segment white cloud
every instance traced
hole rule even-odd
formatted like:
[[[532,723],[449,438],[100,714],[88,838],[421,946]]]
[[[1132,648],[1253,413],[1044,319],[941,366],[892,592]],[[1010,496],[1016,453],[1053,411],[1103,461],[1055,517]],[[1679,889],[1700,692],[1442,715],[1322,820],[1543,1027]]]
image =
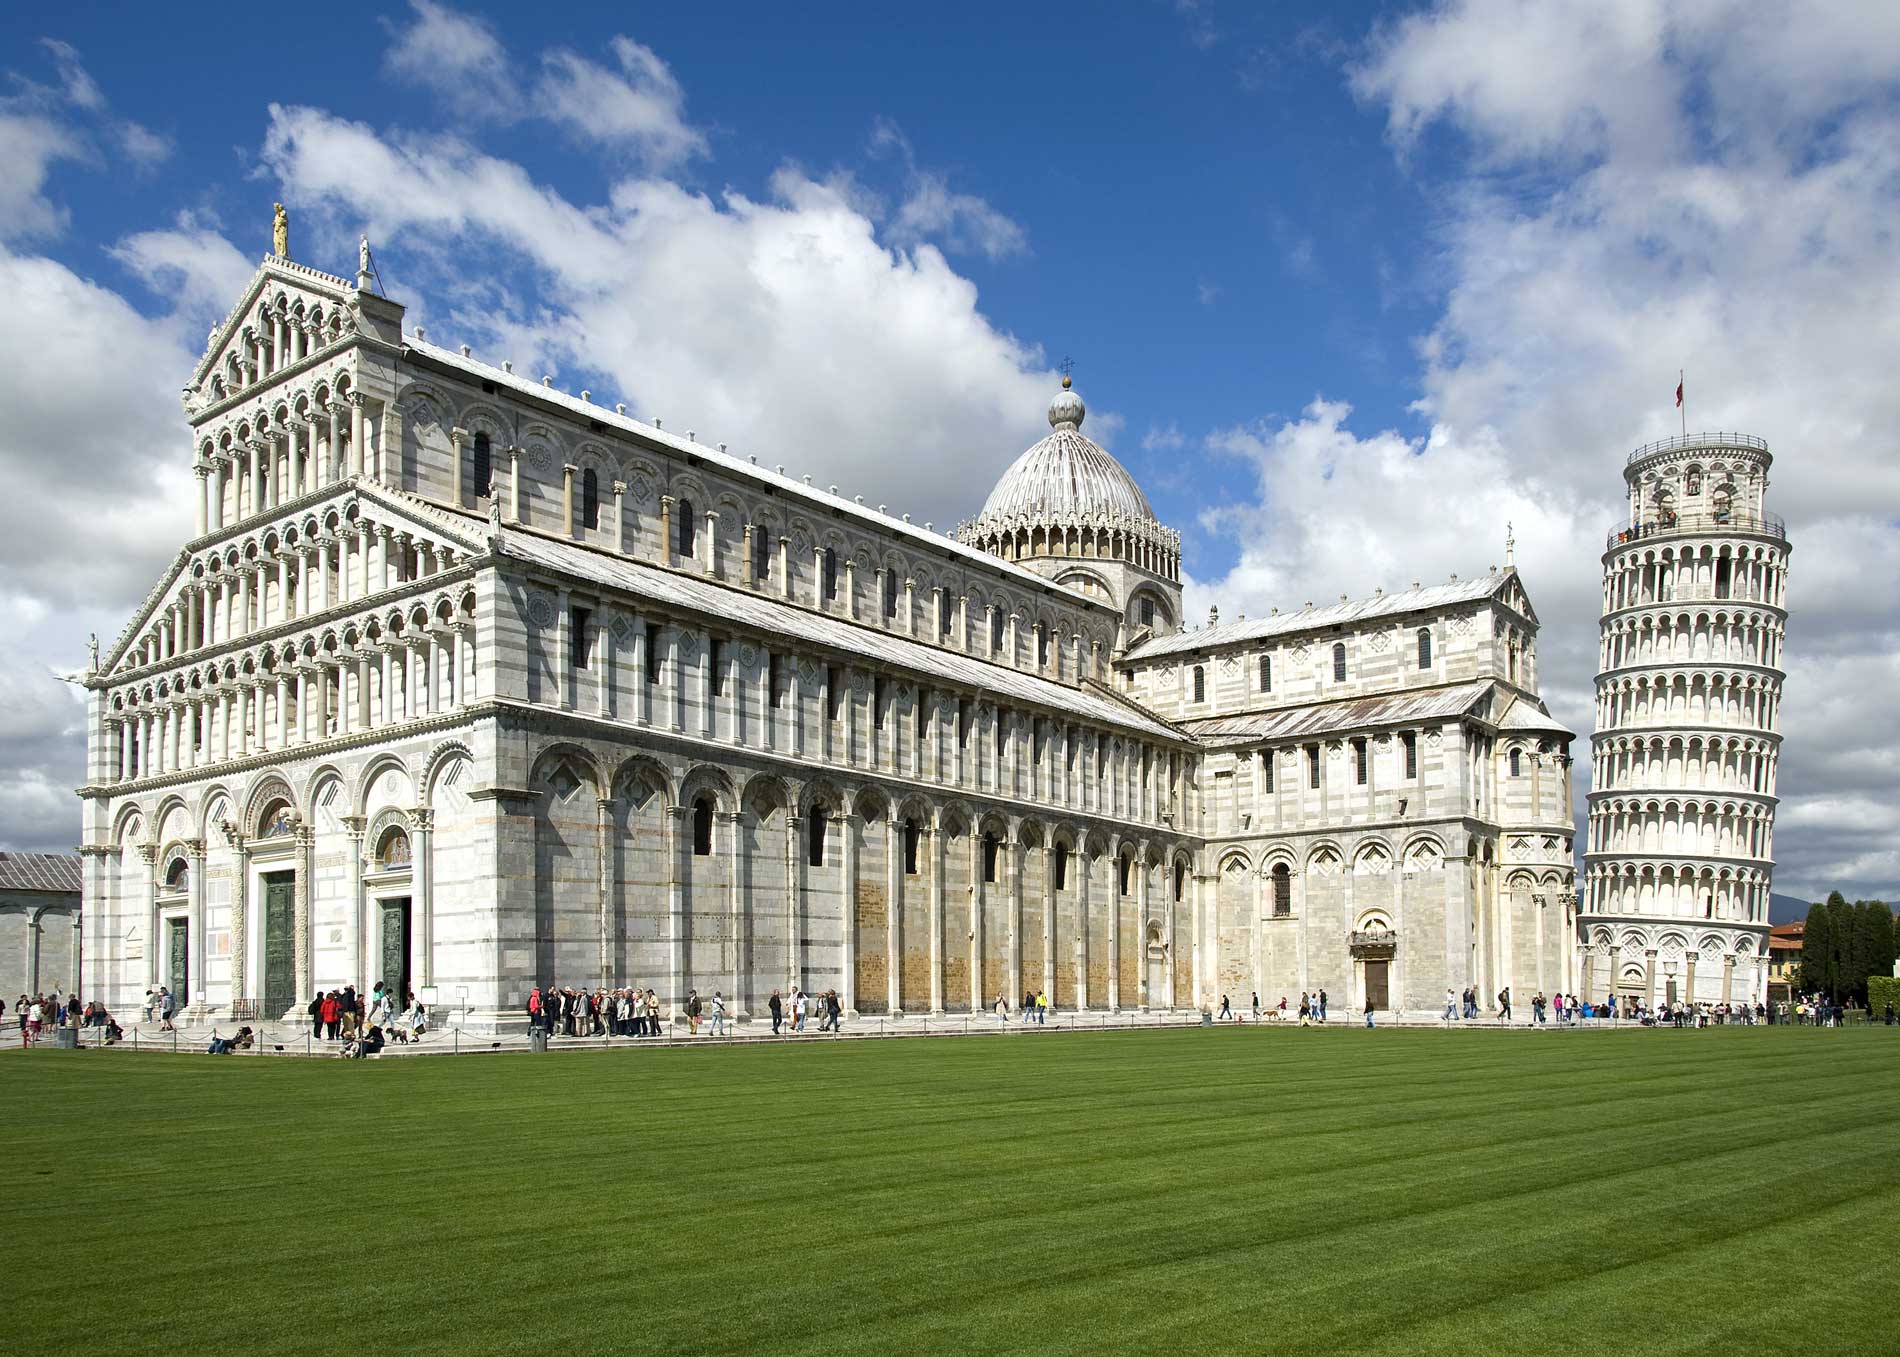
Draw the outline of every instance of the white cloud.
[[[384,21],[393,36],[384,57],[386,69],[400,79],[411,80],[433,91],[464,115],[507,121],[518,115],[522,103],[516,87],[519,76],[510,69],[509,57],[489,23],[429,0],[410,0],[415,21],[401,30]]]
[[[10,111],[0,103],[0,163],[8,167],[0,177],[0,240],[12,241],[55,235],[64,229],[67,213],[46,198],[44,191],[49,166],[57,160],[83,158],[87,153],[83,140],[62,124],[30,112]]]
[[[870,148],[875,156],[896,151],[906,169],[906,189],[889,228],[893,243],[908,245],[933,239],[954,252],[979,253],[992,260],[1027,252],[1027,234],[1019,224],[978,196],[951,190],[945,174],[920,168],[910,140],[894,122],[880,118],[874,129]]]
[[[545,54],[542,74],[536,89],[536,106],[541,115],[601,144],[633,153],[653,168],[665,168],[708,152],[705,137],[684,120],[684,92],[666,64],[650,48],[620,35],[610,45],[619,67],[618,73],[567,50]]]
[[[1178,451],[1186,445],[1187,440],[1176,422],[1170,421],[1166,426],[1152,425],[1143,436],[1140,445],[1144,451]]]
[[[892,249],[850,196],[793,168],[779,170],[762,199],[729,192],[716,199],[649,176],[620,179],[602,204],[580,205],[533,181],[523,168],[450,139],[387,135],[310,108],[273,108],[262,159],[291,202],[343,223],[368,222],[382,255],[432,297],[431,334],[582,385],[771,464],[779,463],[947,528],[955,511],[973,511],[996,474],[1037,436],[1053,381],[1034,352],[993,326],[977,308],[976,290],[931,245]],[[475,276],[533,279],[537,303],[530,308],[493,289],[466,290]]]
[[[52,55],[61,80],[63,94],[67,101],[84,110],[95,112],[102,111],[107,103],[103,92],[84,67],[75,48],[66,42],[50,38],[42,40],[42,46]]]
[[[628,154],[655,169],[668,168],[709,151],[704,135],[685,120],[685,93],[670,69],[651,49],[625,36],[615,36],[608,45],[614,63],[611,67],[564,48],[545,52],[537,64],[512,57],[489,22],[432,0],[410,0],[414,18],[406,27],[385,22],[393,37],[384,61],[389,74],[428,88],[461,117],[477,123],[510,123],[533,116],[563,127],[590,143]]]
[[[1866,584],[1900,578],[1900,466],[1889,448],[1900,419],[1900,241],[1891,228],[1900,196],[1900,11],[1890,6],[1794,7],[1628,0],[1588,7],[1523,0],[1454,0],[1381,28],[1352,79],[1359,95],[1383,108],[1396,147],[1444,207],[1435,242],[1448,284],[1442,317],[1422,344],[1420,411],[1434,426],[1427,440],[1349,433],[1339,407],[1318,402],[1297,421],[1219,435],[1214,445],[1260,462],[1259,501],[1213,516],[1244,543],[1236,570],[1202,591],[1253,608],[1407,578],[1489,565],[1504,518],[1517,520],[1518,559],[1542,618],[1545,695],[1588,742],[1601,536],[1620,511],[1624,451],[1675,429],[1675,369],[1687,366],[1690,428],[1743,429],[1766,436],[1778,455],[1769,506],[1787,516],[1794,545],[1778,888],[1893,894],[1900,885],[1891,831],[1841,811],[1845,805],[1900,805],[1900,767],[1884,754],[1900,742],[1900,710],[1889,700],[1900,618],[1891,589]],[[1426,145],[1437,127],[1456,132],[1456,143]]]
[[[115,139],[124,155],[140,168],[151,169],[169,159],[174,145],[170,138],[150,130],[139,123],[127,120],[119,123],[114,130]]]
[[[174,229],[134,233],[113,246],[110,253],[139,276],[155,292],[172,300],[173,306],[209,323],[222,320],[255,271],[257,263],[237,249],[219,232],[201,224],[190,214],[181,214]]]

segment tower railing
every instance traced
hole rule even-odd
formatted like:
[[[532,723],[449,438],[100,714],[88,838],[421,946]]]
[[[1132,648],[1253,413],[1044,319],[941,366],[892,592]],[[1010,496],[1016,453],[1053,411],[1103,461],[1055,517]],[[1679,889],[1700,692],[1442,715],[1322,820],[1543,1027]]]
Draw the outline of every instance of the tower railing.
[[[1769,450],[1765,440],[1752,435],[1726,432],[1703,432],[1693,435],[1673,436],[1644,445],[1633,451],[1626,459],[1626,466],[1657,453],[1705,447],[1744,448],[1764,452]]]
[[[1754,514],[1731,511],[1711,512],[1658,513],[1653,517],[1612,528],[1606,538],[1606,550],[1654,538],[1716,533],[1747,533],[1767,536],[1780,540],[1786,540],[1785,523],[1781,516],[1770,513]]]

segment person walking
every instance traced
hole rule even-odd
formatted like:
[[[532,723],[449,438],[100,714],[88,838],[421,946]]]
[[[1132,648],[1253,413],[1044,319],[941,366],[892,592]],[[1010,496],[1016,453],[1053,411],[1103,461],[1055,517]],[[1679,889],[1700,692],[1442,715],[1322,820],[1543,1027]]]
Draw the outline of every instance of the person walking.
[[[793,1031],[803,1033],[808,1010],[808,997],[802,989],[795,988],[793,998],[794,1016]]]
[[[834,1035],[841,1033],[843,1010],[841,1000],[836,990],[832,989],[827,991],[825,1000],[828,1007],[831,1023],[831,1029]]]
[[[1231,1020],[1232,1014],[1228,996],[1224,994],[1221,997],[1220,1009],[1217,1015],[1217,1020]]]
[[[770,1012],[773,1036],[780,1035],[783,1021],[783,1002],[780,990],[774,987],[768,1005]]]
[[[1507,986],[1500,990],[1497,999],[1501,1022],[1510,1023],[1512,1015],[1509,987]]]
[[[702,1010],[702,1002],[695,989],[690,989],[686,1002],[686,1009],[689,1025],[689,1033],[697,1036]]]
[[[1328,1000],[1326,991],[1322,989],[1318,992],[1317,1007],[1318,1018],[1321,1023],[1326,1022]]]
[[[1045,1025],[1050,1006],[1046,991],[1039,988],[1036,993],[1036,1002],[1035,1007],[1037,1025]]]
[[[726,1008],[722,995],[719,991],[715,991],[711,1001],[711,1015],[712,1021],[710,1035],[717,1037],[727,1035],[726,1016]]]
[[[1456,1012],[1457,996],[1452,989],[1448,987],[1445,994],[1444,1020],[1449,1024],[1454,1018]]]
[[[1253,991],[1251,998],[1251,1007],[1252,1015],[1256,1023],[1260,1021],[1261,1013],[1260,999],[1257,991]]]

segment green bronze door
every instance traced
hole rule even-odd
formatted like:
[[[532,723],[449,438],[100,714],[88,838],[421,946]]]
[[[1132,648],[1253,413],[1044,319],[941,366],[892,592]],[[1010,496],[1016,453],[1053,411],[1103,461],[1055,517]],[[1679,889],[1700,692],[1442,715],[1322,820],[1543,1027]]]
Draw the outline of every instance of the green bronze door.
[[[294,876],[288,872],[264,876],[263,927],[263,991],[260,1016],[274,1020],[288,1011],[295,1002],[294,965]]]
[[[188,921],[183,919],[166,920],[166,984],[173,998],[175,1007],[181,1010],[192,1002],[189,985],[188,954]]]
[[[378,976],[399,1007],[406,1004],[410,989],[410,902],[408,898],[381,900],[381,962]]]

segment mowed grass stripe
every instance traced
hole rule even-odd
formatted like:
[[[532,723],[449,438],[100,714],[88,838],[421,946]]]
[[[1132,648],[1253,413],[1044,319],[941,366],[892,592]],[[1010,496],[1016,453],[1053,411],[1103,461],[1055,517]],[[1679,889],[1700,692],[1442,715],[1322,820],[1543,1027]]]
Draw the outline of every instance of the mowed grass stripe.
[[[59,1270],[27,1270],[9,1289],[21,1339],[129,1350],[164,1341],[296,1352],[369,1339],[437,1352],[624,1340],[718,1352],[817,1342],[836,1352],[1031,1345],[1041,1351],[1353,1349],[1364,1352],[1471,1351],[1470,1344],[1567,1341],[1692,1350],[1742,1334],[1735,1306],[1755,1317],[1790,1230],[1865,1231],[1894,1204],[1897,1039],[1887,1032],[1515,1033],[1226,1030],[949,1041],[382,1062],[375,1065],[46,1053],[0,1062],[0,1084],[35,1113],[34,1152],[11,1165],[0,1218],[19,1233],[57,1219],[63,1249],[112,1279],[103,1291]],[[1828,1286],[1843,1323],[1882,1318],[1884,1292]]]

